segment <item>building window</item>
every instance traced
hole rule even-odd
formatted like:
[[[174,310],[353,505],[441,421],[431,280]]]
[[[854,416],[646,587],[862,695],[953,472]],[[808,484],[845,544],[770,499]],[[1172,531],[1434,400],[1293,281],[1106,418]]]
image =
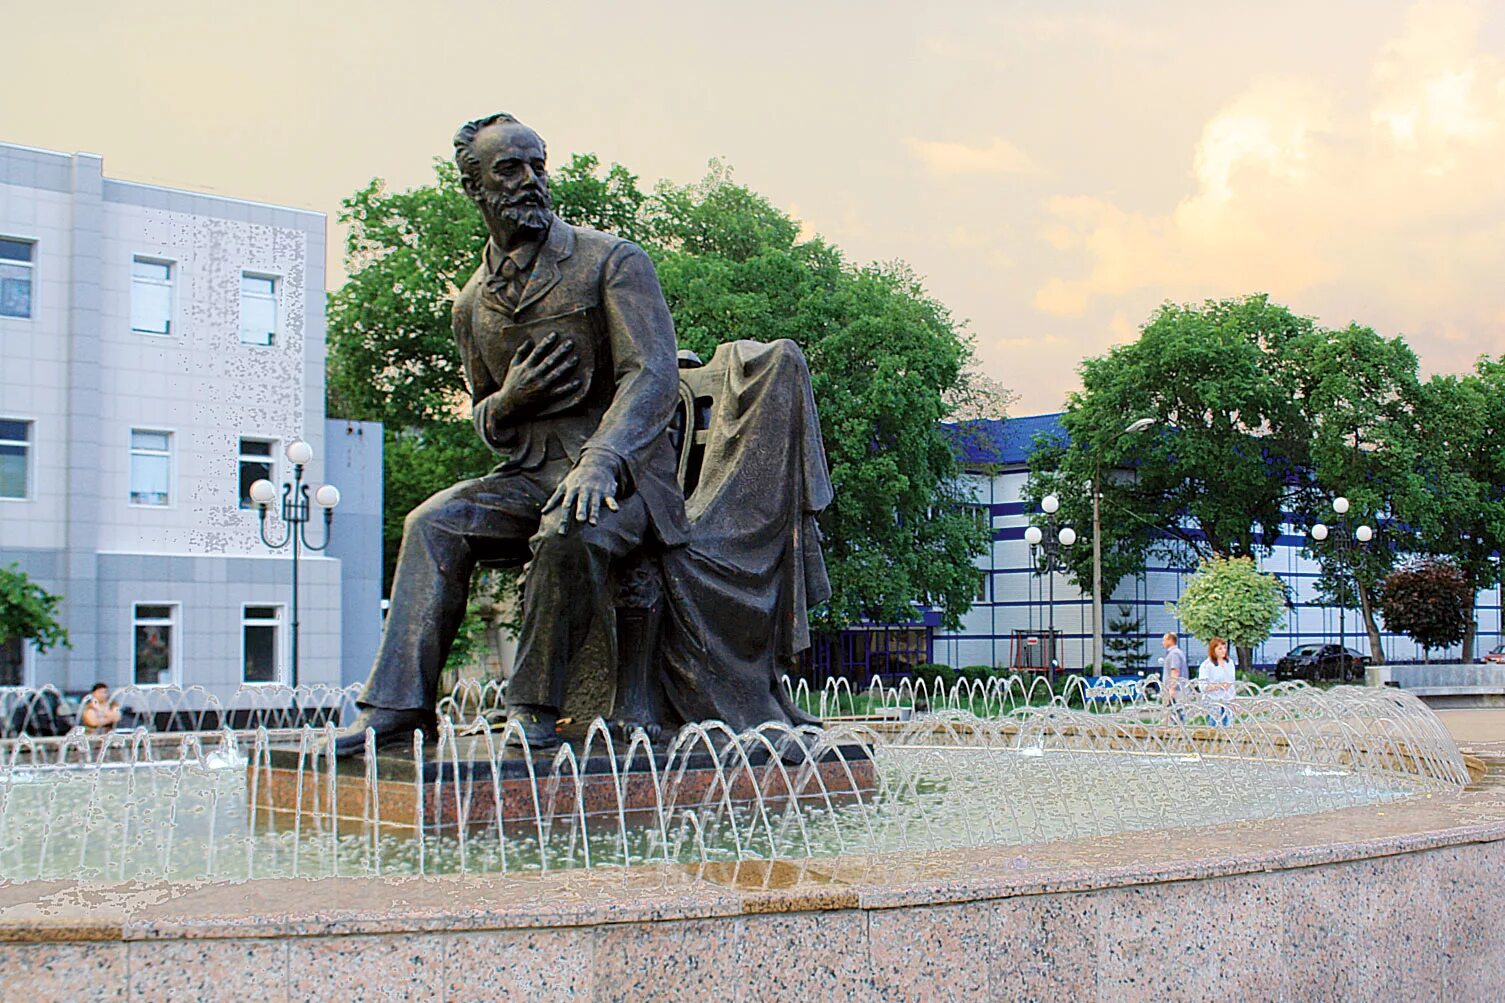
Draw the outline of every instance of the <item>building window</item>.
[[[281,607],[273,605],[248,605],[243,608],[242,630],[243,636],[243,680],[247,683],[271,683],[281,681],[279,650],[279,634]]]
[[[32,314],[32,297],[35,243],[16,239],[0,237],[0,316],[20,318],[30,318]]]
[[[130,457],[130,504],[142,506],[168,506],[171,500],[171,434],[163,431],[132,429]]]
[[[173,294],[173,266],[171,262],[137,256],[132,259],[132,331],[139,333],[164,336],[170,334]]]
[[[980,602],[987,602],[989,599],[989,586],[991,575],[989,571],[979,571],[975,601]]]
[[[238,478],[239,508],[250,509],[256,506],[250,497],[250,487],[256,480],[263,479],[274,481],[274,469],[275,441],[242,437],[239,441],[239,459]]]
[[[148,686],[172,684],[175,674],[174,633],[176,606],[169,604],[133,604],[134,678],[135,685]]]
[[[11,637],[0,641],[0,686],[21,686],[25,684],[24,643],[20,637]]]
[[[29,468],[30,422],[11,419],[0,419],[0,499],[24,499],[29,497]]]
[[[277,280],[273,277],[242,273],[240,303],[240,341],[245,344],[269,346],[274,344],[277,328],[278,303],[277,298]]]

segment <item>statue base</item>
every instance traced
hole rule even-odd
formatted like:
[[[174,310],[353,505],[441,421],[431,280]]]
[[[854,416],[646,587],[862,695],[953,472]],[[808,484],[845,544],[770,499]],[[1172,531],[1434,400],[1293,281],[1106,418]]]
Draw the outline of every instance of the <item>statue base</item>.
[[[463,736],[442,750],[427,742],[422,763],[416,762],[410,749],[395,747],[377,754],[374,765],[359,757],[333,760],[318,751],[276,746],[247,768],[247,781],[256,820],[280,828],[334,821],[339,828],[379,827],[437,832],[493,825],[532,824],[559,818],[625,813],[677,812],[725,802],[748,803],[760,798],[768,808],[783,808],[791,797],[803,803],[847,803],[875,792],[877,785],[870,749],[858,743],[837,745],[789,764],[759,745],[745,745],[745,754],[727,749],[717,756],[702,744],[678,751],[670,762],[667,739],[653,746],[651,760],[644,747],[607,755],[598,742],[581,758],[582,736],[567,736],[561,748],[533,753],[532,764],[516,745],[509,745],[496,760],[492,756],[499,734],[488,744],[486,736]]]

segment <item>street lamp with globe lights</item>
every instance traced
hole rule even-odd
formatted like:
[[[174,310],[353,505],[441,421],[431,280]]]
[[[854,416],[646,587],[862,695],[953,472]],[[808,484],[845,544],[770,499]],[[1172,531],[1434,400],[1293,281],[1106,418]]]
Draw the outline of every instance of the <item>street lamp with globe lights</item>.
[[[294,479],[282,485],[280,514],[284,529],[280,539],[275,541],[269,536],[267,521],[269,506],[277,496],[277,487],[268,479],[258,479],[250,485],[249,493],[258,510],[261,541],[270,549],[278,550],[290,545],[292,560],[292,584],[291,605],[292,619],[290,681],[295,690],[299,684],[299,559],[302,548],[316,553],[326,549],[330,541],[333,513],[340,501],[340,493],[334,485],[325,484],[311,492],[309,485],[303,483],[304,468],[313,458],[312,446],[301,440],[295,440],[286,447],[285,454],[294,467]],[[307,525],[311,520],[311,508],[315,505],[323,510],[324,533],[322,542],[316,545],[308,539]]]
[[[1024,538],[1030,547],[1031,565],[1038,570],[1040,564],[1039,555],[1043,552],[1048,580],[1048,599],[1047,603],[1049,648],[1046,663],[1051,683],[1054,687],[1058,663],[1058,648],[1054,622],[1054,583],[1056,574],[1066,570],[1065,551],[1077,542],[1077,534],[1071,526],[1057,526],[1052,518],[1048,518],[1045,530],[1033,524],[1026,528]],[[1060,509],[1059,497],[1049,493],[1040,502],[1041,510],[1049,517],[1053,517]]]
[[[1102,675],[1103,622],[1101,531],[1101,452],[1094,459],[1093,479],[1090,486],[1092,491],[1093,547],[1093,591],[1092,602],[1093,624],[1093,675],[1098,676]],[[1132,422],[1113,436],[1108,445],[1110,449],[1121,438],[1147,430],[1158,423],[1158,419],[1151,417],[1143,417]]]
[[[1320,522],[1314,523],[1309,530],[1311,538],[1318,543],[1324,543],[1331,539],[1348,572],[1352,573],[1358,546],[1373,541],[1375,530],[1369,524],[1361,524],[1350,529],[1346,517],[1351,507],[1350,499],[1342,495],[1332,499],[1331,508],[1338,518],[1336,526],[1330,527]],[[1346,582],[1339,595],[1340,625],[1340,646],[1346,648],[1346,623],[1347,591]],[[1381,657],[1375,653],[1370,653],[1376,658]]]

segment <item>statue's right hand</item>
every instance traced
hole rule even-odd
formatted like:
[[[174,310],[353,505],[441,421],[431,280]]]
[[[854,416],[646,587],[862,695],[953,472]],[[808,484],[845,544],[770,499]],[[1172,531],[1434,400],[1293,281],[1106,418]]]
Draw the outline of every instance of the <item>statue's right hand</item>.
[[[579,360],[573,344],[552,332],[536,343],[529,341],[520,346],[514,355],[498,393],[503,418],[526,416],[550,402],[579,389],[580,381],[572,376]]]

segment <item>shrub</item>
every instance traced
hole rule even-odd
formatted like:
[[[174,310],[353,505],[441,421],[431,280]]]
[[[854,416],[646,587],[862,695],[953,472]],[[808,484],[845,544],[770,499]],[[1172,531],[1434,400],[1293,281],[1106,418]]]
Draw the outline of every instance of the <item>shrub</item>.
[[[970,683],[977,681],[985,683],[999,672],[991,665],[969,665],[955,671],[959,679]]]
[[[1205,640],[1218,636],[1226,639],[1230,645],[1247,650],[1265,642],[1284,617],[1285,589],[1276,576],[1259,571],[1251,558],[1232,558],[1214,557],[1203,560],[1176,603],[1167,603],[1167,607],[1193,636]]]
[[[958,678],[956,670],[947,665],[939,663],[922,663],[915,666],[913,677],[917,685],[922,679],[933,692],[937,684],[944,686],[948,692],[955,684]]]
[[[1377,600],[1387,628],[1404,634],[1423,647],[1424,651],[1451,646],[1464,638],[1473,601],[1472,588],[1463,571],[1450,562],[1434,558],[1426,558],[1408,564],[1392,572],[1382,581]]]

